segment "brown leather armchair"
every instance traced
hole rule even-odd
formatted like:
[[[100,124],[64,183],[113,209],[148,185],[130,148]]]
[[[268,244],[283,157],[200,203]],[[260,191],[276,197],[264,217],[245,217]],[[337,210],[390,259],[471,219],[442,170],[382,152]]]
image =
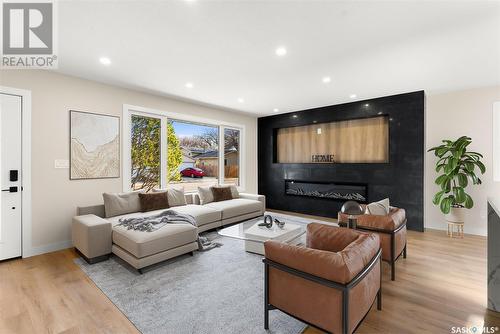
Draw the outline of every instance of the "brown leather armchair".
[[[345,334],[354,332],[369,311],[376,298],[378,309],[381,310],[381,253],[379,237],[375,234],[362,232],[316,223],[312,223],[307,226],[307,246],[303,247],[272,241],[265,242],[265,298],[264,305],[265,311],[264,328],[269,329],[269,310],[278,309],[291,316],[330,333],[341,333]]]
[[[406,259],[407,253],[407,235],[406,222],[407,224],[405,209],[392,207],[388,215],[378,215],[364,214],[356,217],[357,219],[356,229],[358,230],[377,233],[380,237],[382,252],[382,260],[388,262],[391,266],[391,280],[395,281],[395,263],[401,255]],[[339,226],[346,226],[348,221],[348,216],[340,212],[338,212],[338,218]]]

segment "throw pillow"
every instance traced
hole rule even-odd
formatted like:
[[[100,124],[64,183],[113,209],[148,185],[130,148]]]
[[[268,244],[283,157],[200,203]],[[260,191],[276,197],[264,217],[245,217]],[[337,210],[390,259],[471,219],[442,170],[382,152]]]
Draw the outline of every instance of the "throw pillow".
[[[170,207],[187,205],[186,199],[185,197],[184,188],[172,188],[168,189],[168,202]]]
[[[139,196],[141,207],[141,211],[144,212],[158,210],[165,209],[169,208],[168,196],[168,192],[155,192],[153,193],[140,193]]]
[[[389,214],[390,207],[389,198],[387,198],[380,201],[371,203],[367,205],[366,210],[368,214],[377,215],[385,215]]]
[[[213,194],[211,188],[209,187],[198,187],[198,193],[200,200],[200,204],[202,205],[213,202],[214,200]]]
[[[105,214],[106,218],[135,212],[139,212],[141,210],[141,206],[139,198],[139,193],[143,193],[143,189],[138,191],[131,192],[125,193],[103,193],[103,197],[105,209]]]
[[[236,186],[235,185],[231,185],[229,186],[231,190],[232,196],[233,199],[241,197],[239,195],[239,192]]]
[[[214,202],[224,201],[226,200],[230,200],[233,198],[232,195],[231,188],[226,186],[224,187],[212,187],[211,189],[213,194]]]

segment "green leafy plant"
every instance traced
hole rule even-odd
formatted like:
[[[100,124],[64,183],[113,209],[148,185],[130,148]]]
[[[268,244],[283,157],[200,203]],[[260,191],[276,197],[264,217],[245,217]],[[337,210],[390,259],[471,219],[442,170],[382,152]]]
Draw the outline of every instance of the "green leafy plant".
[[[433,197],[433,203],[438,206],[444,214],[448,214],[452,207],[464,207],[469,209],[473,207],[474,203],[470,195],[464,191],[469,184],[469,179],[473,184],[478,185],[482,183],[480,179],[476,174],[476,168],[484,175],[486,169],[484,165],[480,160],[484,156],[478,152],[467,151],[467,147],[472,143],[471,137],[463,136],[454,141],[448,140],[444,140],[442,145],[428,149],[429,152],[434,151],[435,156],[439,158],[436,163],[436,170],[440,175],[436,178],[435,183],[440,186],[441,190]]]
[[[160,160],[161,152],[161,122],[159,119],[134,115],[132,116],[131,139],[131,159],[132,165],[131,185],[132,189],[144,189],[148,191],[160,185],[160,174],[161,164]],[[167,177],[168,181],[181,181],[181,176],[179,172],[179,167],[182,163],[182,154],[179,140],[176,134],[172,122],[167,122],[167,141],[168,145],[167,164]]]
[[[179,167],[182,163],[183,159],[179,140],[175,132],[174,126],[171,122],[167,122],[167,141],[168,145],[167,166],[168,170],[167,171],[168,182],[173,181],[181,181],[181,175],[179,172]]]

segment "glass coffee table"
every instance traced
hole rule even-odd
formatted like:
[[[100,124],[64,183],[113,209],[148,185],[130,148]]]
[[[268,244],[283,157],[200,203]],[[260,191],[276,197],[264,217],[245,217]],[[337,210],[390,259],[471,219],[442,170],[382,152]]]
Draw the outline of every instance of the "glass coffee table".
[[[285,221],[284,228],[279,228],[275,223],[271,228],[261,227],[257,225],[263,222],[263,219],[254,219],[224,228],[218,231],[218,234],[226,237],[238,239],[245,241],[245,251],[264,255],[264,241],[273,240],[295,245],[304,243],[304,238],[306,231],[307,223],[304,223],[296,221]]]

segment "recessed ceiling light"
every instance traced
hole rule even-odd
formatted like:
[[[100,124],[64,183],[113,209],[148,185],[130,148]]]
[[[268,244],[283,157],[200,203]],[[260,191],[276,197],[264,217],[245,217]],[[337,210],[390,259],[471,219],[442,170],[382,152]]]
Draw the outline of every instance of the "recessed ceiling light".
[[[366,107],[369,107],[370,105],[371,104],[367,103],[363,105]]]
[[[243,98],[239,98],[236,100],[240,103],[244,103],[245,102]]]
[[[100,63],[104,65],[109,65],[111,64],[111,60],[107,57],[103,57],[99,58]]]
[[[279,112],[279,109],[278,108],[274,108],[273,111],[274,112]]]
[[[331,78],[328,76],[324,77],[322,79],[323,84],[324,83],[329,83],[331,82]]]
[[[352,99],[356,98],[358,96],[355,94],[351,94],[349,97]]]
[[[291,116],[294,118],[298,118],[298,115],[295,114]]]
[[[278,47],[275,51],[276,55],[279,56],[285,56],[287,53],[287,49],[285,47],[281,46],[282,47]]]
[[[192,82],[187,82],[185,85],[186,88],[193,88],[194,86]]]

